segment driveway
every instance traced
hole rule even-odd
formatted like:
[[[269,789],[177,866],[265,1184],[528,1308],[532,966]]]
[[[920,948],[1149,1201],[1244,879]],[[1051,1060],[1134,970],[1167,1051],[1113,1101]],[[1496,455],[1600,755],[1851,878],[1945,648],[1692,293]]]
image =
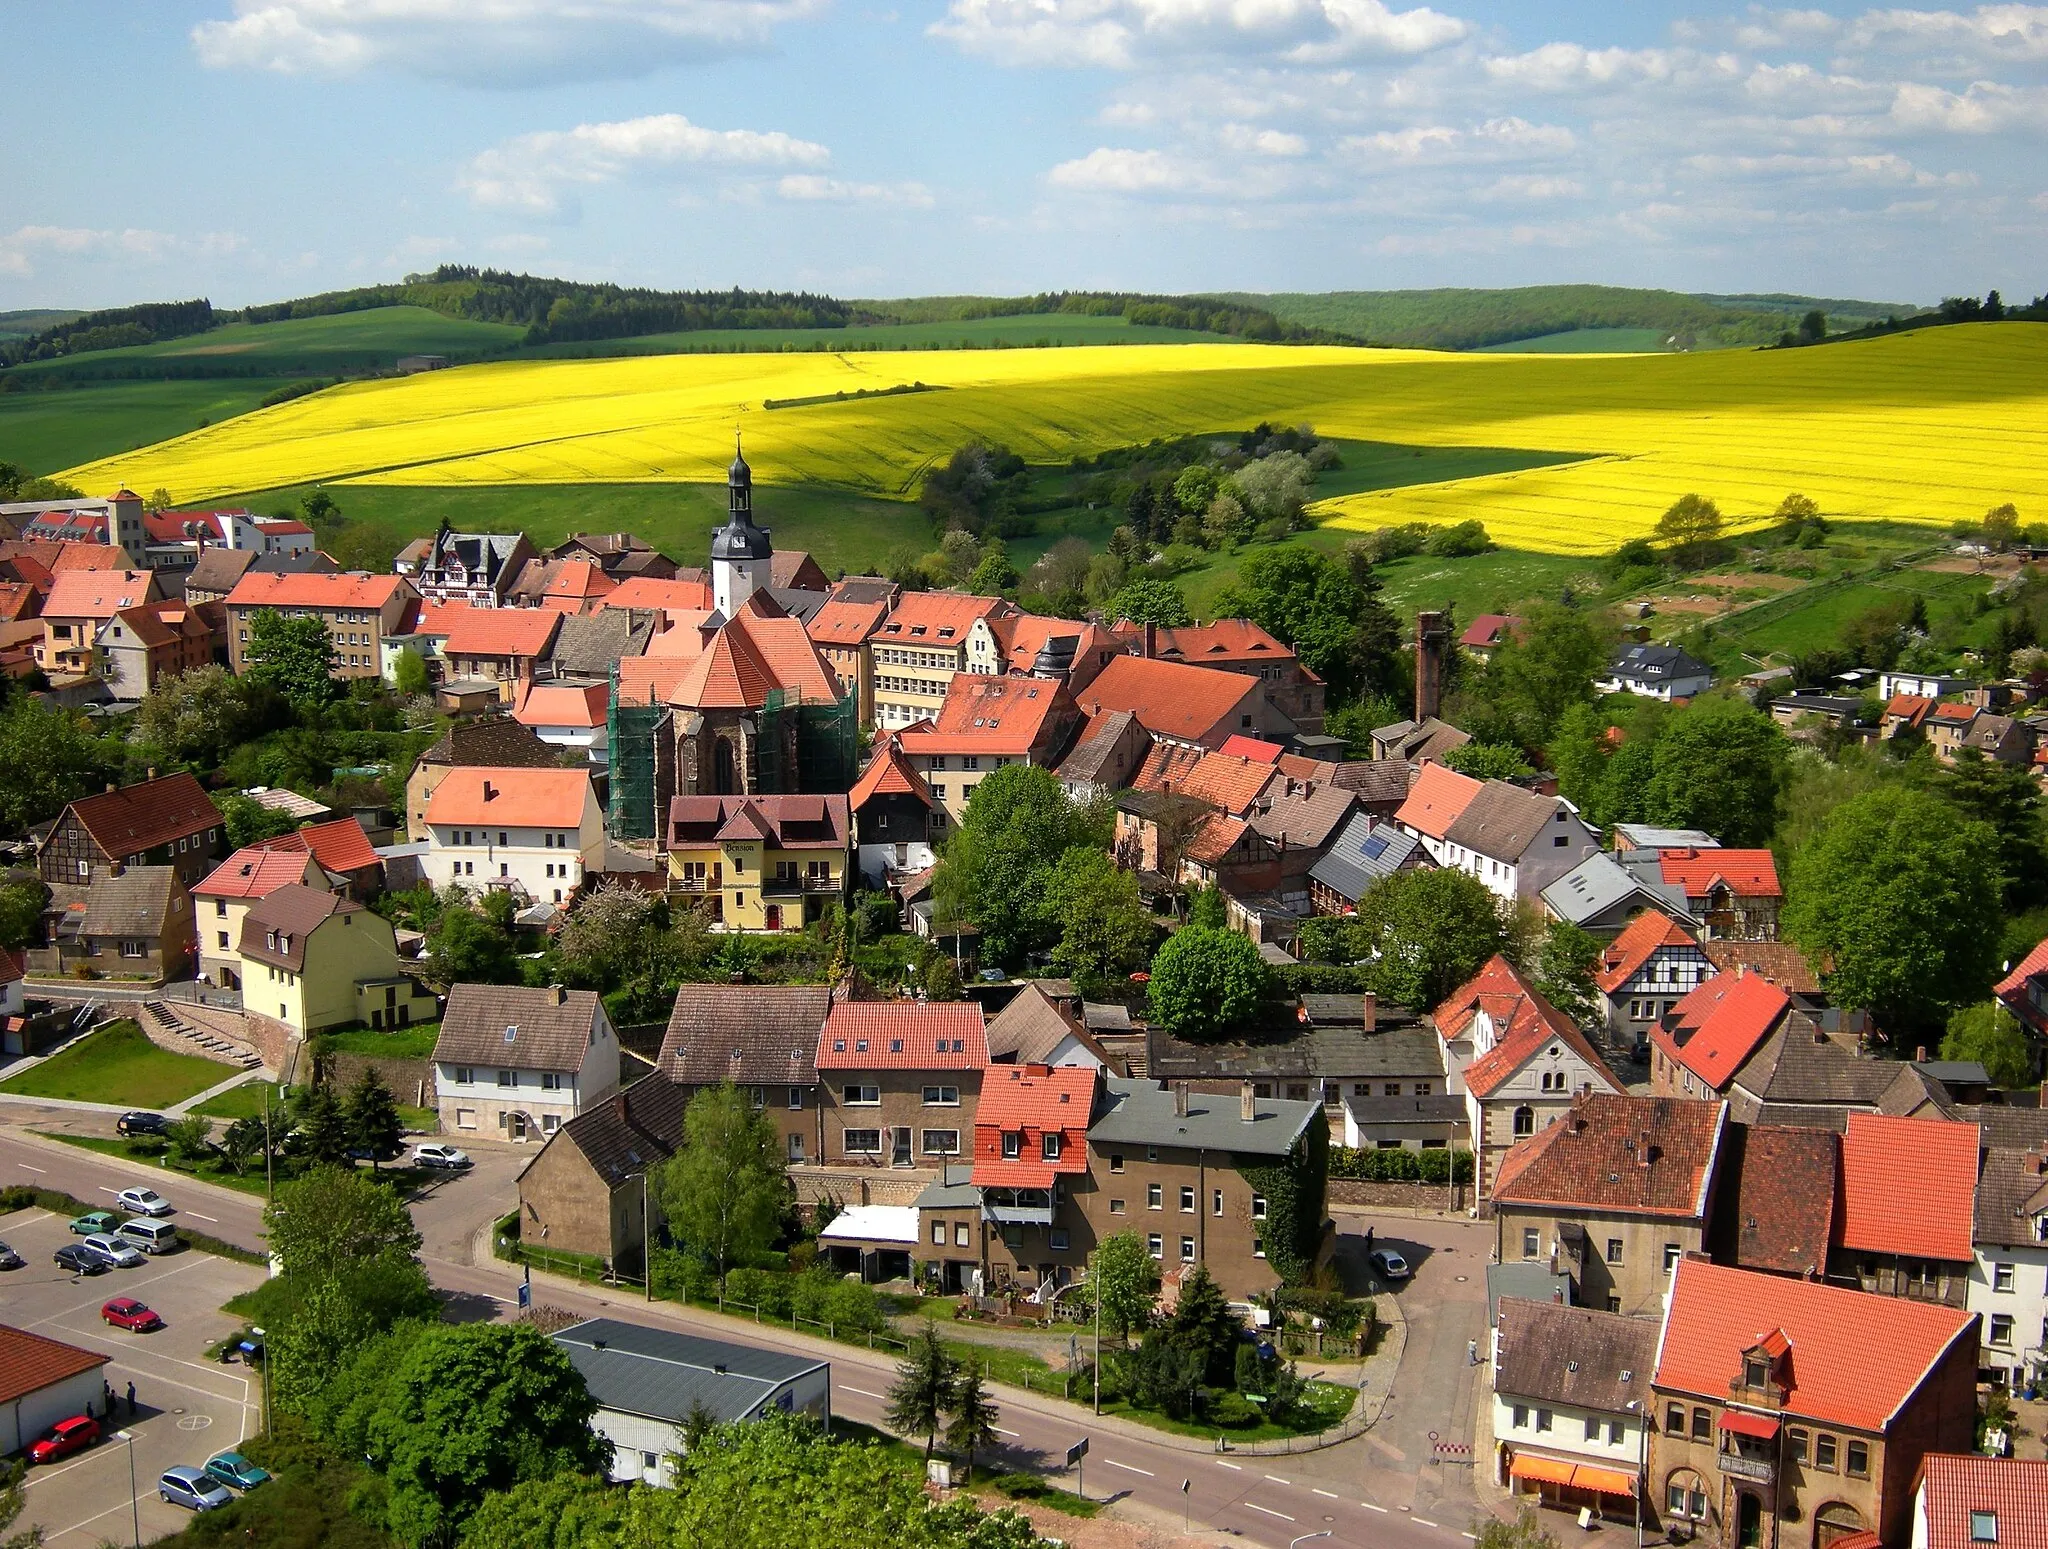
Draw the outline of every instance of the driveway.
[[[63,1217],[32,1209],[0,1217],[0,1232],[28,1263],[0,1280],[8,1323],[113,1357],[105,1375],[119,1394],[135,1384],[138,1414],[117,1420],[132,1435],[135,1496],[130,1495],[131,1447],[111,1434],[93,1449],[27,1475],[24,1525],[40,1526],[51,1549],[88,1549],[103,1542],[127,1542],[139,1527],[144,1541],[181,1529],[189,1518],[185,1511],[163,1504],[154,1491],[156,1477],[173,1464],[203,1465],[210,1455],[233,1447],[261,1428],[260,1376],[251,1368],[205,1360],[203,1352],[239,1326],[220,1304],[262,1283],[264,1271],[192,1250],[148,1259],[143,1265],[83,1279],[58,1270],[50,1256],[71,1238]],[[117,1294],[138,1297],[160,1313],[167,1326],[148,1334],[129,1334],[103,1323],[98,1309]]]

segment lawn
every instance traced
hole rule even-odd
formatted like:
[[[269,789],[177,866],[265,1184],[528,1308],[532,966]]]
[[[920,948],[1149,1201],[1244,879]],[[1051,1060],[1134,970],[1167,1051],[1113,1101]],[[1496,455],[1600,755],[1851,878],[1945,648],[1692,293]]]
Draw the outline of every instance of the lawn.
[[[0,393],[0,461],[12,462],[32,473],[43,474],[141,448],[247,412],[283,383],[280,378],[257,377],[226,380],[130,381],[96,382],[50,390]],[[83,486],[91,494],[110,494],[115,486],[100,487],[96,479]]]
[[[47,1138],[83,1149],[129,1160],[160,1163],[170,1172],[259,1196],[267,1192],[270,1182],[281,1184],[303,1172],[306,1164],[298,1156],[280,1153],[273,1154],[271,1176],[267,1181],[261,1150],[239,1175],[216,1154],[197,1164],[168,1156],[165,1142],[154,1138],[105,1138],[57,1132],[40,1132]],[[387,1162],[375,1172],[378,1180],[407,1195],[444,1175]],[[211,1137],[217,1145],[226,1126],[217,1120]]]
[[[183,501],[314,482],[414,487],[661,483],[712,478],[727,463],[734,425],[746,426],[748,457],[765,482],[905,497],[934,462],[975,437],[1004,441],[1031,462],[1050,465],[1199,428],[1306,422],[1339,439],[1444,449],[1523,449],[1547,463],[1333,496],[1316,508],[1325,523],[1360,530],[1406,522],[1483,521],[1497,543],[1527,551],[1598,554],[1652,530],[1659,515],[1688,490],[1713,497],[1735,525],[1762,523],[1791,490],[1811,496],[1830,519],[1949,524],[2011,499],[2032,513],[2048,508],[2048,326],[2004,322],[1926,330],[1808,350],[1637,355],[1471,354],[1222,343],[1194,346],[662,356],[612,360],[500,361],[402,379],[354,383],[76,472],[87,483],[169,488]],[[762,402],[916,383],[949,389],[762,412]]]
[[[322,1052],[348,1053],[380,1058],[405,1059],[426,1059],[430,1057],[439,1035],[440,1023],[432,1022],[389,1031],[355,1027],[318,1035]]]
[[[173,1105],[232,1077],[237,1068],[195,1056],[173,1053],[152,1045],[136,1023],[124,1018],[97,1030],[39,1065],[0,1084],[0,1090],[16,1095],[114,1104],[132,1108],[159,1109]]]
[[[285,1105],[284,1088],[253,1079],[194,1106],[193,1113],[230,1122],[243,1118],[262,1118],[264,1111],[264,1096],[268,1092],[269,1108],[274,1123],[282,1118]]]

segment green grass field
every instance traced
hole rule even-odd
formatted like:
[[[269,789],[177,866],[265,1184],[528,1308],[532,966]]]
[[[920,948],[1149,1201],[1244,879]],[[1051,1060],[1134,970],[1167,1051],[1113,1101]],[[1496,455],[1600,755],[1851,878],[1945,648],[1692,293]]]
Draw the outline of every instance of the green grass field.
[[[1845,624],[1880,603],[1902,597],[1919,596],[1925,600],[1930,613],[1987,592],[1991,578],[1976,574],[1907,569],[1889,571],[1876,576],[1808,586],[1715,626],[1712,643],[1716,663],[1731,666],[1739,660],[1789,659],[1837,644]],[[1982,629],[1971,631],[1971,643],[1989,627],[1988,619]]]
[[[525,332],[519,326],[458,320],[420,307],[390,307],[259,324],[234,323],[197,335],[123,349],[92,352],[25,364],[14,369],[25,378],[50,376],[86,378],[112,376],[152,362],[183,371],[217,369],[220,375],[318,376],[387,366],[411,353],[475,357],[516,347]]]
[[[970,349],[1153,343],[1219,343],[1219,335],[1164,327],[1131,325],[1124,318],[1043,314],[940,322],[895,324],[823,329],[710,330],[662,334],[626,339],[562,342],[519,351],[523,358],[587,358],[701,352],[744,353],[821,350]]]
[[[133,450],[245,413],[285,382],[283,377],[249,377],[211,380],[96,382],[47,390],[0,393],[0,461],[13,462],[33,473],[48,474],[91,460]],[[112,490],[91,489],[88,494],[111,494]]]
[[[440,1024],[436,1021],[387,1032],[358,1027],[321,1035],[320,1041],[324,1050],[382,1058],[405,1059],[425,1059],[430,1057],[439,1034]]]
[[[1633,353],[1660,352],[1666,349],[1667,330],[1654,328],[1590,328],[1573,330],[1481,347],[1473,353]]]
[[[191,1055],[176,1054],[154,1046],[134,1021],[123,1019],[100,1029],[32,1069],[1,1083],[0,1090],[15,1095],[116,1104],[128,1107],[159,1109],[178,1103],[230,1077],[236,1068]]]
[[[194,1106],[191,1112],[230,1122],[244,1118],[261,1118],[264,1111],[264,1096],[268,1093],[269,1108],[274,1124],[281,1125],[284,1117],[285,1099],[282,1087],[260,1081],[249,1081]]]

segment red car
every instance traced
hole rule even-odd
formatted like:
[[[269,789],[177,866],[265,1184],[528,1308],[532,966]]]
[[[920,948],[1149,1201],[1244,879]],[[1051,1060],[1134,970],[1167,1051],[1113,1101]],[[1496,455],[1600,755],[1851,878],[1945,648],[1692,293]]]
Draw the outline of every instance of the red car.
[[[102,1307],[102,1318],[110,1324],[134,1332],[148,1332],[164,1327],[160,1315],[143,1303],[131,1297],[120,1297],[109,1301]]]
[[[58,1422],[33,1443],[29,1450],[29,1461],[35,1464],[52,1462],[93,1445],[101,1438],[100,1422],[89,1416],[80,1415]]]

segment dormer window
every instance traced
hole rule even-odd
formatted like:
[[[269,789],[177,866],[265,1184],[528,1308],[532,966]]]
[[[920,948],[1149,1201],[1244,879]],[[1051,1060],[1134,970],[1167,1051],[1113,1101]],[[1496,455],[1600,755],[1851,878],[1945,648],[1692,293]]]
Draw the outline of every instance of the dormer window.
[[[1042,1160],[1055,1161],[1060,1158],[1061,1153],[1062,1135],[1056,1132],[1042,1134]]]
[[[1761,1389],[1769,1385],[1770,1377],[1770,1362],[1760,1355],[1752,1355],[1745,1358],[1744,1369],[1744,1380],[1747,1387],[1754,1389]]]
[[[1021,1158],[1022,1137],[1021,1132],[1004,1132],[1002,1136],[1002,1152],[1004,1159],[1017,1159]]]

